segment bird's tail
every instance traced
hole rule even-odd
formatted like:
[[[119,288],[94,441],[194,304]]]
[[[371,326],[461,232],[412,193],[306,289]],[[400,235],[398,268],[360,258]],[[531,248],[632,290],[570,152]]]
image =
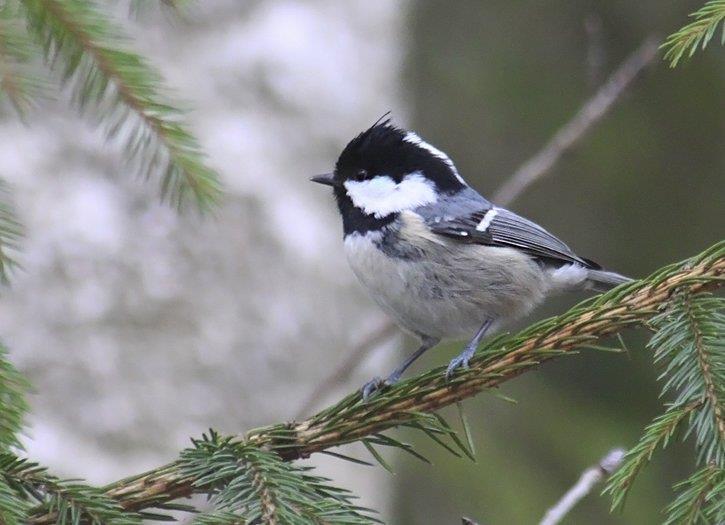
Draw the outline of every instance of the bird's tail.
[[[601,292],[606,291],[621,284],[631,282],[632,279],[616,273],[608,271],[596,269],[589,269],[587,275],[586,281],[588,285],[588,288]]]

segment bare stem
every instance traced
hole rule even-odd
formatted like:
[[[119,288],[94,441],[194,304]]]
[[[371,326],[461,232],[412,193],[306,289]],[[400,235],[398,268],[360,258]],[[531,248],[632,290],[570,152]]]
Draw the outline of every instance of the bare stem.
[[[612,450],[596,465],[589,468],[582,473],[576,484],[569,489],[555,505],[548,510],[539,525],[557,525],[569,513],[577,503],[591,492],[595,486],[618,469],[622,462],[625,454],[623,449],[618,448]]]
[[[508,205],[517,198],[532,184],[549,172],[556,162],[591,130],[611,109],[615,103],[644,69],[657,55],[659,40],[654,37],[649,37],[621,64],[595,94],[580,109],[569,122],[559,129],[548,143],[533,157],[521,166],[501,187],[494,195],[493,202],[503,206]]]

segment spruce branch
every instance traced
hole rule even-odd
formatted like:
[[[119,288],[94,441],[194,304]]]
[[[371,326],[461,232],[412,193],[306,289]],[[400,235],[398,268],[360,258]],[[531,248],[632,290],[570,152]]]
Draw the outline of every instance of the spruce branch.
[[[0,285],[8,283],[11,271],[16,268],[18,264],[15,258],[15,254],[18,250],[23,231],[21,226],[16,216],[9,189],[4,181],[0,178]]]
[[[284,462],[277,454],[234,441],[230,438],[223,438],[212,431],[201,439],[193,442],[193,447],[181,452],[180,470],[195,479],[194,486],[196,490],[203,490],[212,496],[213,511],[199,516],[196,521],[208,525],[223,525],[233,523],[259,523],[267,525],[289,524],[312,525],[320,523],[361,524],[375,523],[368,510],[353,505],[350,492],[330,486],[327,479],[311,475],[308,469]]]
[[[108,139],[119,139],[144,178],[158,178],[162,197],[179,207],[191,200],[201,211],[210,209],[219,198],[221,189],[218,174],[208,166],[197,140],[182,124],[182,112],[162,97],[161,76],[140,56],[124,49],[127,40],[122,33],[90,0],[21,0],[26,12],[29,28],[43,46],[46,59],[53,68],[61,72],[63,80],[70,87],[74,101],[82,110],[93,109],[104,125]]]
[[[447,438],[453,439],[450,449],[467,449],[436,411],[485,390],[489,390],[556,357],[574,355],[576,349],[631,326],[647,326],[654,317],[671,308],[685,290],[692,294],[702,293],[721,285],[725,271],[725,242],[721,242],[687,262],[667,266],[645,279],[627,284],[585,302],[560,316],[539,322],[515,335],[502,335],[489,342],[472,360],[470,368],[457,374],[449,381],[445,381],[444,368],[438,368],[394,386],[365,403],[357,391],[334,405],[303,421],[275,425],[255,430],[227,441],[230,445],[275,453],[284,461],[290,461],[354,441],[369,440],[394,427],[418,428],[441,443]],[[199,474],[183,467],[184,461],[180,460],[105,487],[105,494],[118,502],[124,509],[135,511],[156,506],[196,492],[209,492],[209,487],[199,486]],[[673,408],[668,413],[669,421],[658,423],[665,428],[654,448],[698,405]],[[53,515],[36,516],[35,523],[54,523]]]
[[[13,2],[7,2],[0,5],[0,100],[4,94],[20,116],[24,116],[28,109],[32,107],[36,99],[44,95],[48,83],[35,69],[31,63],[36,53],[36,47],[23,28],[17,5]]]
[[[7,350],[0,341],[0,452],[7,450],[11,447],[20,447],[18,435],[22,429],[25,415],[29,409],[24,395],[28,389],[28,383],[7,359]]]
[[[665,448],[680,424],[701,406],[701,402],[695,402],[688,405],[670,405],[663,415],[658,416],[645,428],[643,436],[637,444],[625,454],[623,464],[610,478],[604,491],[612,495],[612,504],[610,508],[614,511],[623,507],[629,491],[635,479],[641,470],[651,459],[658,447]]]
[[[166,11],[173,13],[175,15],[183,15],[194,2],[193,0],[159,0],[155,1],[143,0],[131,0],[129,7],[129,13],[133,16],[137,17],[145,13],[150,9],[160,7]]]
[[[6,486],[16,502],[23,502],[17,508],[21,510],[35,504],[34,512],[37,516],[21,521],[25,524],[33,524],[52,516],[53,523],[75,525],[83,524],[98,525],[141,525],[141,515],[126,511],[114,500],[110,498],[97,488],[73,481],[62,480],[49,474],[45,468],[33,462],[20,458],[9,452],[0,452],[0,507],[2,503],[2,489]]]
[[[684,290],[670,310],[652,319],[652,327],[660,327],[648,345],[655,350],[655,359],[658,364],[666,363],[666,367],[659,379],[667,378],[662,395],[670,391],[678,392],[675,403],[679,405],[699,403],[702,408],[691,417],[689,433],[695,433],[697,446],[700,450],[702,463],[714,462],[725,467],[725,348],[725,305],[723,299],[707,295],[693,296]]]
[[[676,498],[665,510],[666,516],[665,525],[685,524],[689,525],[725,523],[725,469],[711,464],[704,467],[696,472],[686,480],[676,484],[674,488],[679,492]]]
[[[670,438],[681,426],[687,426],[683,436],[694,435],[698,463],[725,468],[725,421],[722,414],[725,401],[725,342],[722,337],[725,332],[725,299],[705,293],[695,294],[686,288],[675,292],[669,306],[650,320],[649,326],[656,331],[647,346],[654,351],[655,363],[664,368],[658,380],[664,381],[662,395],[674,394],[675,398],[666,411],[646,428],[638,444],[625,455],[624,466],[610,479],[605,491],[612,494],[612,509],[621,508],[636,476],[658,447],[666,448]],[[672,507],[667,511],[672,515],[680,515],[688,511]]]
[[[725,0],[709,0],[702,8],[690,15],[694,20],[676,32],[670,35],[662,45],[661,48],[666,50],[664,59],[669,61],[672,68],[676,67],[685,55],[691,58],[698,49],[704,49],[708,45],[721,23],[725,22]],[[724,23],[720,40],[721,45],[725,44],[725,25]]]
[[[7,525],[22,525],[27,523],[27,517],[31,506],[29,502],[19,496],[9,485],[1,475],[0,478],[0,523]]]

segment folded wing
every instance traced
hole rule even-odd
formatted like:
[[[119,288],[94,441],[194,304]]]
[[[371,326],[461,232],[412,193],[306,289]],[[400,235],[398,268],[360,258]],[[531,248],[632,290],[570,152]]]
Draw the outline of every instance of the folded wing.
[[[429,222],[431,229],[438,234],[465,242],[492,246],[517,248],[537,259],[556,264],[575,263],[591,269],[600,269],[600,266],[592,261],[577,256],[567,245],[538,225],[505,209],[492,207],[474,212],[468,215]]]

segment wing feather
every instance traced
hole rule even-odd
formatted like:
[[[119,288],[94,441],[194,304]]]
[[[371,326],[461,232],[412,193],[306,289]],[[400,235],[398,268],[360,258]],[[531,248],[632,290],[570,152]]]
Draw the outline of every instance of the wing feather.
[[[502,247],[512,247],[522,250],[535,258],[566,263],[576,263],[588,268],[600,268],[597,264],[576,255],[566,244],[537,224],[503,208],[488,208],[467,215],[429,223],[430,227],[435,233],[449,237],[455,238],[463,242]],[[487,213],[494,214],[487,222],[485,219]]]

